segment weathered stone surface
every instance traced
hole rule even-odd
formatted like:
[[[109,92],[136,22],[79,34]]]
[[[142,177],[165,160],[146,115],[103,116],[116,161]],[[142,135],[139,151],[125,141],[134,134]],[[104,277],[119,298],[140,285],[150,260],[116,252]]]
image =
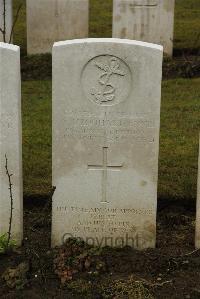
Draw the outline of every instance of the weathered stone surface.
[[[52,49],[53,43],[57,41],[66,40],[77,38],[84,38],[88,36],[88,26],[89,4],[89,0],[27,0],[27,40],[28,54],[51,53]]]
[[[200,137],[199,139],[199,152],[198,169],[198,175],[197,192],[197,197],[196,214],[196,231],[195,242],[196,248],[200,248]]]
[[[6,36],[6,42],[9,42],[10,40],[12,28],[13,17],[12,8],[12,0],[6,0],[5,3],[5,20],[4,19],[4,1],[2,0],[0,0],[0,28],[4,30],[4,20],[5,22]],[[3,42],[4,40],[3,35],[0,31],[0,42]]]
[[[112,39],[85,39],[55,43],[53,50],[53,185],[57,187],[53,199],[53,213],[52,246],[62,244],[63,238],[80,237],[90,243],[101,246],[106,245],[117,246],[128,245],[138,248],[154,247],[156,238],[157,175],[159,142],[160,107],[162,60],[162,46],[128,40]]]
[[[8,176],[7,176],[5,167],[6,163],[6,159],[5,155],[7,156],[9,173],[12,174],[11,180],[12,184],[13,206],[12,234],[12,238],[16,240],[19,245],[22,239],[23,231],[22,223],[23,219],[23,210],[22,203],[23,205],[22,175],[22,155],[21,120],[21,102],[20,57],[20,52],[19,47],[0,42],[0,109],[1,113],[0,132],[0,155],[1,159],[0,166],[0,170],[1,174],[0,179],[0,235],[8,232],[10,216],[11,214],[11,202],[10,197]]]
[[[113,37],[122,38],[126,38],[159,44],[163,45],[165,53],[171,56],[173,51],[173,42],[174,20],[174,0],[113,0]]]

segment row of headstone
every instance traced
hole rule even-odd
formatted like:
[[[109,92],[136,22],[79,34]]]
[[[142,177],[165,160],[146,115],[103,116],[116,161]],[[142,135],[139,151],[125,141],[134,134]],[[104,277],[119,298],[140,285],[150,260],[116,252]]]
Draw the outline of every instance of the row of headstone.
[[[56,188],[53,198],[52,217],[52,246],[60,245],[68,238],[80,238],[91,244],[99,246],[122,246],[129,245],[138,249],[155,247],[156,237],[156,215],[160,114],[162,63],[163,50],[161,46],[136,41],[117,39],[84,39],[56,43],[53,48],[53,131],[52,135],[53,151],[52,161],[53,184]],[[22,238],[22,169],[21,136],[20,75],[20,62],[19,47],[0,42],[0,104],[1,108],[0,145],[1,161],[0,234],[7,232],[12,214],[12,236],[20,245]],[[196,246],[200,248],[200,182],[198,184]],[[9,183],[9,178],[11,174],[12,187]]]
[[[27,48],[28,54],[34,54],[47,53],[51,52],[53,43],[57,41],[88,37],[89,4],[89,0],[26,0],[27,18]],[[170,56],[172,55],[173,49],[174,8],[174,4],[175,0],[113,0],[113,37],[138,40],[148,42],[160,44],[164,46],[164,52]],[[8,7],[6,12],[8,28],[8,36],[12,22],[11,0],[6,0]],[[1,6],[0,11],[2,11],[3,0],[0,0]],[[4,20],[1,12],[0,20]]]

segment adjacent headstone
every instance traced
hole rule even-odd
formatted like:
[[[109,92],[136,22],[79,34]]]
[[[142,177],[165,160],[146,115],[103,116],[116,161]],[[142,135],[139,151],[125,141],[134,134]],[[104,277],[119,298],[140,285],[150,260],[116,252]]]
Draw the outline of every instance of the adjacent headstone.
[[[0,112],[1,116],[0,127],[0,158],[1,156],[0,168],[0,235],[6,234],[9,229],[9,223],[11,216],[11,196],[9,188],[10,187],[8,175],[6,172],[6,163],[7,165],[7,170],[11,176],[13,204],[12,217],[12,239],[16,240],[17,244],[20,245],[22,239],[23,231],[22,221],[23,219],[23,199],[22,176],[22,154],[21,111],[20,62],[20,51],[19,47],[0,42]]]
[[[78,38],[84,38],[88,37],[88,32],[89,4],[89,0],[27,0],[27,40],[28,54],[51,53],[52,49],[53,43],[57,41]]]
[[[196,214],[196,235],[195,242],[196,248],[200,248],[200,137],[199,139],[199,152],[198,169],[198,176],[197,193],[197,197]]]
[[[12,0],[6,0],[4,3],[4,0],[0,0],[0,28],[4,31],[6,32],[5,37],[5,42],[10,42],[11,40],[11,35],[13,18],[12,7]],[[2,32],[0,32],[0,42],[4,42],[4,36]],[[4,14],[5,12],[5,16]]]
[[[160,44],[164,46],[164,52],[170,56],[172,55],[173,49],[173,42],[174,20],[174,0],[113,0],[113,37],[122,38],[126,38],[148,42]]]
[[[53,184],[56,188],[53,200],[53,213],[52,246],[60,244],[69,237],[82,238],[88,243],[100,246],[119,246],[128,245],[138,248],[154,247],[156,238],[157,175],[158,165],[160,110],[162,62],[162,46],[135,41],[115,39],[85,39],[55,43],[53,50]]]

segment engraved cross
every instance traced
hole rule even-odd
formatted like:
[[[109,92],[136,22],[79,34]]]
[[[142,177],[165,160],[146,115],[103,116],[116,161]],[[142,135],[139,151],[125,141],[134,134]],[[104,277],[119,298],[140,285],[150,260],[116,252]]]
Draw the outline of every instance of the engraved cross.
[[[91,170],[98,170],[102,171],[102,198],[101,203],[108,203],[107,198],[107,176],[108,170],[113,171],[120,171],[123,166],[124,165],[114,166],[108,165],[108,160],[107,153],[108,147],[103,147],[103,160],[102,165],[88,165],[88,169]]]

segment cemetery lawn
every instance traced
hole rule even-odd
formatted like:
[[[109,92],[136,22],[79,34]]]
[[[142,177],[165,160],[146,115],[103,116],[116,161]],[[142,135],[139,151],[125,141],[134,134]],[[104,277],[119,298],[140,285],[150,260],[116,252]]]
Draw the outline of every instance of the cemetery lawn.
[[[175,15],[174,53],[175,55],[173,59],[164,59],[163,72],[164,78],[185,77],[199,76],[199,70],[198,66],[199,60],[196,55],[200,46],[200,0],[176,0]],[[14,16],[21,2],[23,4],[14,31],[14,43],[20,46],[21,50],[22,80],[51,80],[51,55],[49,54],[27,56],[26,51],[26,9],[25,0],[14,0]],[[89,36],[98,38],[105,37],[112,37],[112,0],[90,0],[90,13]]]
[[[200,0],[176,0],[175,13],[174,45],[175,51],[181,52],[184,50],[189,50],[189,52],[197,51],[200,47],[200,34],[199,36],[200,28]],[[111,37],[112,27],[112,0],[90,0],[90,37]],[[17,45],[21,45],[23,54],[27,53],[26,52],[26,17],[25,0],[14,0],[14,8],[15,14],[20,3],[24,4],[20,12],[19,18],[15,28],[14,41]]]
[[[198,135],[200,128],[200,119],[199,115],[200,107],[200,92],[199,88],[200,82],[200,78],[188,79],[180,79],[167,80],[163,80],[162,91],[161,124],[160,147],[159,172],[159,182],[158,195],[159,199],[186,199],[194,200],[196,196],[197,166],[198,150]],[[22,88],[23,130],[23,151],[24,183],[24,192],[25,198],[47,198],[51,188],[51,81],[26,81],[22,83]]]

